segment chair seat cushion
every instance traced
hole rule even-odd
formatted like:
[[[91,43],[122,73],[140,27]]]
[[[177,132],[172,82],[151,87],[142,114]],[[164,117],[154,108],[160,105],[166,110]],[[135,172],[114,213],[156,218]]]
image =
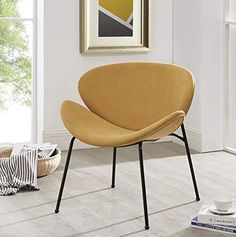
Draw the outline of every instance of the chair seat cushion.
[[[72,135],[81,141],[88,144],[103,147],[117,147],[136,143],[145,140],[154,139],[158,139],[168,135],[177,129],[182,123],[184,119],[185,113],[182,111],[176,111],[167,116],[160,120],[140,130],[136,131],[123,128],[109,122],[98,116],[81,105],[71,101],[66,101],[62,104],[61,111],[61,115],[65,126],[69,131]]]

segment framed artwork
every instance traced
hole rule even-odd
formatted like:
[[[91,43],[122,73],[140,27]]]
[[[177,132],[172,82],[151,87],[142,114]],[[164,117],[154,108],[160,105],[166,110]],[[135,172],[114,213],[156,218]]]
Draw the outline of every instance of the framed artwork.
[[[150,0],[80,0],[80,7],[81,11],[80,13],[81,19],[80,41],[81,53],[108,52],[140,52],[149,51],[149,38]]]

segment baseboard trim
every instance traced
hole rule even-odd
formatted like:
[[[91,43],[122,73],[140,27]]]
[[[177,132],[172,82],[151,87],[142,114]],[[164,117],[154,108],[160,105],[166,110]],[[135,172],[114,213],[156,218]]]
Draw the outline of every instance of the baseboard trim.
[[[187,136],[190,149],[192,149],[198,152],[202,152],[202,139],[201,132],[198,130],[188,127],[185,128]],[[184,145],[182,141],[181,141],[177,138],[176,137],[172,137],[172,142],[173,142],[180,145]],[[180,135],[182,135],[182,134],[179,129],[178,129],[176,133]]]
[[[236,155],[236,150],[232,148],[228,147],[224,147],[226,148],[224,150],[232,154]]]
[[[54,130],[48,130],[43,132],[43,141],[45,142],[49,142],[53,144],[58,144],[58,148],[62,150],[68,150],[69,142],[70,144],[71,135],[68,131],[61,129],[58,129]],[[95,148],[95,146],[88,145],[79,141],[78,142],[77,138],[74,144],[74,149],[80,149]],[[159,142],[171,142],[171,138],[170,137],[166,137],[156,141]]]
[[[59,149],[64,150],[68,150],[69,144],[72,137],[72,135],[68,132],[66,130],[60,129],[56,129],[58,130],[48,130],[43,132],[43,142],[49,142],[53,144],[57,144]],[[74,149],[81,149],[92,148],[95,146],[91,146],[87,144],[81,142],[76,139],[74,143]]]

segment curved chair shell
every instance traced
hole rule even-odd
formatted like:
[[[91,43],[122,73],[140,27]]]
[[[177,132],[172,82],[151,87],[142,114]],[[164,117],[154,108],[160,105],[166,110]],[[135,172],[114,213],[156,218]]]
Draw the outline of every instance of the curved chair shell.
[[[88,144],[97,146],[106,147],[115,147],[122,146],[139,142],[141,140],[158,139],[168,135],[177,129],[182,123],[184,119],[184,111],[177,111],[145,128],[138,131],[131,130],[122,128],[111,123],[101,118],[92,112],[80,105],[74,102],[70,101],[65,101],[62,105],[61,110],[61,114],[64,124],[73,136],[77,138],[81,141]]]
[[[78,104],[71,101],[66,101],[62,104],[61,111],[61,116],[65,126],[73,136],[86,143],[97,146],[112,147],[122,146],[136,143],[144,140],[157,139],[168,135],[176,130],[183,122],[184,118],[188,111],[192,100],[194,89],[194,83],[191,73],[180,67],[166,64],[150,63],[125,63],[98,67],[84,74],[79,82],[79,91],[82,98],[88,109]]]
[[[83,101],[89,109],[103,119],[123,128],[134,130],[140,130],[162,119],[172,113],[181,110],[187,113],[191,103],[194,91],[194,83],[192,74],[185,69],[174,65],[154,63],[122,63],[99,67],[91,70],[83,75],[79,82],[79,92]]]

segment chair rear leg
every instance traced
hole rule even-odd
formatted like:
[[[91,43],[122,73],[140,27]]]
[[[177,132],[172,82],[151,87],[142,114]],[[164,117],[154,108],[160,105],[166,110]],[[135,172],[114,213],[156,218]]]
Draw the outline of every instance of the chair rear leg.
[[[145,229],[149,230],[149,223],[148,214],[147,201],[146,192],[145,177],[144,170],[143,157],[142,146],[142,142],[140,142],[139,145],[139,157],[140,167],[141,181],[142,189],[143,201],[144,215],[145,225]]]
[[[116,158],[117,148],[113,148],[113,158],[112,173],[112,181],[111,188],[114,188],[115,186],[115,180],[116,166]]]
[[[188,161],[191,173],[193,184],[195,192],[196,197],[196,201],[200,201],[199,193],[198,191],[197,182],[195,176],[193,165],[191,157],[191,155],[189,147],[187,138],[185,130],[184,124],[182,124],[181,127],[182,132],[185,145],[187,157],[188,157]]]
[[[60,212],[59,211],[61,200],[64,188],[64,186],[66,178],[69,165],[72,151],[75,138],[76,137],[72,137],[71,141],[70,142],[69,150],[68,151],[66,163],[64,169],[63,177],[61,183],[60,190],[58,196],[55,212],[56,213]]]

